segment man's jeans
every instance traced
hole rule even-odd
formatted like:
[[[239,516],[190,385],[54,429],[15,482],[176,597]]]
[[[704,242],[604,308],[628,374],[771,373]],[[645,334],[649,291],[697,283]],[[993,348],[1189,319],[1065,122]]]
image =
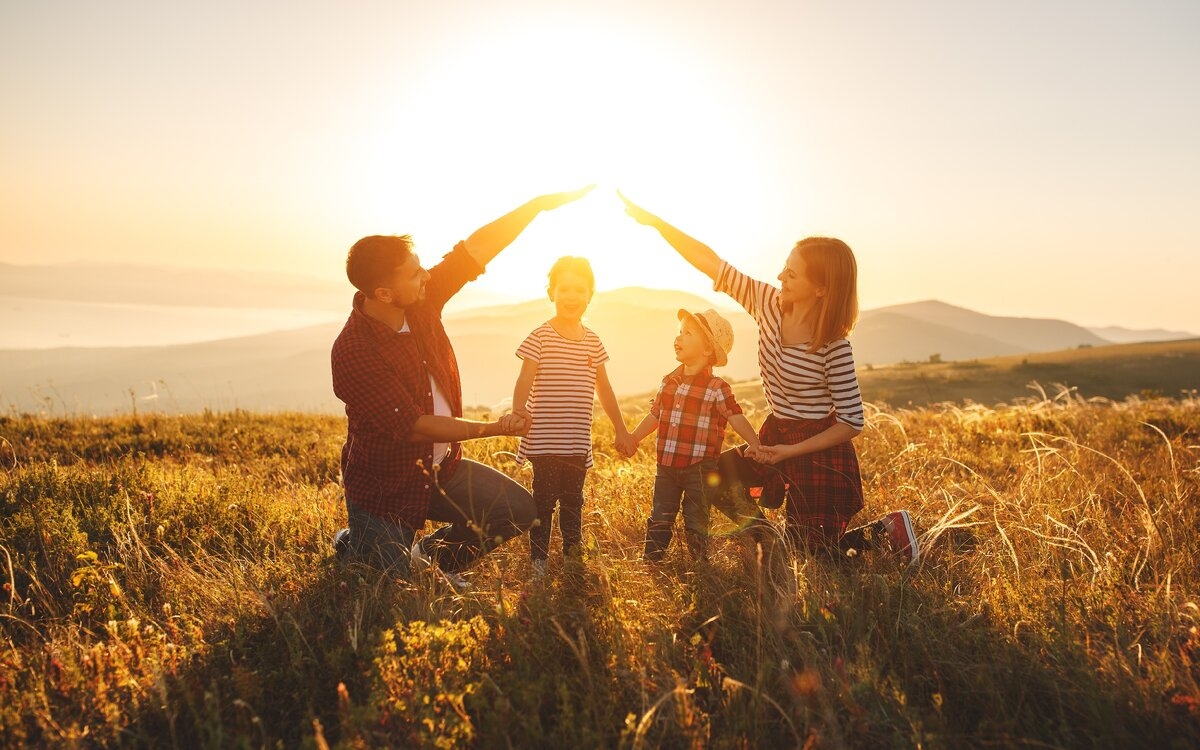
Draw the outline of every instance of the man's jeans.
[[[536,517],[536,509],[531,495],[517,482],[493,468],[464,458],[450,479],[436,483],[431,491],[428,519],[448,523],[422,539],[422,548],[445,572],[458,572],[501,543],[524,532]],[[356,556],[369,556],[384,569],[394,569],[397,574],[408,577],[410,549],[415,536],[414,529],[373,516],[347,501],[351,548]]]

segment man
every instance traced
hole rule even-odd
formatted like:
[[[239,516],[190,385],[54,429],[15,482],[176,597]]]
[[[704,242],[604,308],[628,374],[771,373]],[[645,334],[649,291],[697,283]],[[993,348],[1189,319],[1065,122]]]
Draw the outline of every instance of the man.
[[[421,266],[409,236],[368,236],[354,244],[346,260],[347,277],[357,290],[349,319],[333,346],[331,354],[334,393],[347,405],[348,433],[341,457],[349,527],[335,535],[334,546],[340,557],[368,555],[407,578],[412,564],[437,570],[459,591],[468,586],[460,571],[489,550],[530,527],[537,513],[531,496],[518,482],[483,464],[462,458],[459,441],[502,435],[523,435],[529,427],[523,417],[511,413],[492,423],[462,419],[461,383],[457,362],[440,317],[445,303],[518,236],[541,211],[552,210],[583,196],[590,188],[538,197],[474,232],[428,271]],[[429,518],[448,524],[414,542],[415,534]]]

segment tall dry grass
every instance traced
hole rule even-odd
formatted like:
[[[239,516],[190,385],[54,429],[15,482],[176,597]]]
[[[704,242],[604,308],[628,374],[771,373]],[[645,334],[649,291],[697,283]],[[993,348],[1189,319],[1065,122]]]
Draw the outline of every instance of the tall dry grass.
[[[236,413],[96,419],[0,418],[0,744],[6,746],[281,747],[1193,747],[1200,744],[1200,594],[1197,590],[1200,403],[1196,399],[1089,402],[1068,395],[995,408],[942,406],[917,410],[875,409],[858,444],[868,493],[864,518],[896,508],[911,509],[927,553],[916,568],[876,551],[840,564],[749,542],[723,523],[710,565],[696,570],[676,546],[660,569],[638,561],[653,474],[652,455],[619,460],[599,419],[596,464],[586,487],[584,563],[575,567],[553,554],[550,583],[531,586],[525,540],[508,544],[476,566],[472,593],[458,596],[431,578],[397,582],[365,566],[338,567],[329,554],[329,538],[344,521],[337,462],[345,422],[338,418]],[[529,481],[512,463],[513,439],[472,443],[469,454]]]

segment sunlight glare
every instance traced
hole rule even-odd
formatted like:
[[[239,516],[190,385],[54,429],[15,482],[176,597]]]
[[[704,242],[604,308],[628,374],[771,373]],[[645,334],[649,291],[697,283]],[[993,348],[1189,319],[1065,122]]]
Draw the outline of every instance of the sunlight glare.
[[[363,161],[377,166],[363,183],[364,201],[377,201],[379,218],[415,235],[427,263],[473,229],[538,194],[596,183],[598,187],[581,202],[539,217],[511,249],[494,260],[477,286],[530,299],[544,293],[545,273],[559,255],[583,255],[593,262],[599,290],[634,285],[709,290],[710,284],[673,253],[654,231],[629,220],[615,194],[615,188],[703,239],[733,237],[752,212],[759,180],[752,171],[754,139],[734,96],[719,89],[689,61],[676,58],[659,42],[633,43],[634,37],[576,25],[569,28],[538,27],[484,40],[448,57],[444,66],[423,71],[418,93],[398,105],[392,127],[363,144]]]

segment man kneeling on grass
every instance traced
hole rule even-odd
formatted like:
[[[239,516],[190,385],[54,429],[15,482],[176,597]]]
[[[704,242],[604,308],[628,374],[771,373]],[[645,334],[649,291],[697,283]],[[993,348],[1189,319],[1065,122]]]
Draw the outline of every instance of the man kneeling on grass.
[[[333,545],[339,559],[367,559],[408,578],[411,565],[434,571],[460,592],[470,585],[461,572],[487,551],[528,529],[537,514],[532,497],[520,484],[489,466],[463,458],[459,441],[503,435],[522,435],[529,429],[525,418],[511,413],[492,423],[462,420],[461,381],[456,359],[441,319],[444,304],[518,236],[541,211],[557,208],[586,194],[586,189],[541,196],[474,232],[428,271],[422,267],[408,236],[370,236],[355,243],[346,260],[347,277],[356,288],[352,312],[331,350],[333,391],[346,405],[348,432],[341,459],[349,527],[336,533]],[[429,535],[415,537],[429,519],[447,523]]]

